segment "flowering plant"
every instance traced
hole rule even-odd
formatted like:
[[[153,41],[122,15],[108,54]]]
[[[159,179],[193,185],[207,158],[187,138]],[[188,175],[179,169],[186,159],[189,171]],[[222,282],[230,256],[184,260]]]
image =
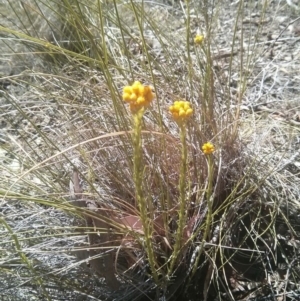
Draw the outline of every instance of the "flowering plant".
[[[194,38],[194,43],[197,45],[203,44],[202,43],[204,40],[204,36],[202,35],[197,34]]]
[[[213,153],[215,151],[215,147],[214,146],[211,142],[208,142],[204,144],[203,143],[202,150],[205,155],[209,155]]]
[[[154,94],[150,86],[146,86],[142,85],[139,81],[135,81],[132,86],[125,86],[123,90],[123,100],[128,103],[129,103],[131,112],[136,113],[142,109],[144,109],[148,107],[154,98]]]
[[[180,100],[179,101],[175,101],[173,105],[171,106],[170,106],[169,110],[171,113],[174,120],[179,124],[184,122],[192,115],[193,111],[189,102],[188,101],[184,101]]]

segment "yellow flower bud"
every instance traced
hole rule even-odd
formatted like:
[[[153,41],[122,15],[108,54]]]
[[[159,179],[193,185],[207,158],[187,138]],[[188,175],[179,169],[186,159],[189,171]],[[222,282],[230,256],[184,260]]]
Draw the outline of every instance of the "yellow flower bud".
[[[215,147],[214,146],[211,142],[208,142],[204,144],[203,143],[202,150],[205,155],[208,155],[214,152],[215,151]]]
[[[197,34],[194,39],[194,43],[198,45],[202,44],[202,43],[204,40],[204,36],[202,35]]]
[[[189,102],[185,101],[175,101],[173,105],[171,106],[170,106],[169,110],[172,115],[173,119],[178,123],[182,123],[186,121],[192,114],[193,113],[193,109],[191,107]]]
[[[154,99],[154,94],[150,86],[146,86],[142,85],[139,81],[135,81],[132,86],[125,86],[123,89],[123,99],[124,101],[129,103],[130,105],[130,109],[133,114],[138,112],[140,109],[148,107],[153,99]]]

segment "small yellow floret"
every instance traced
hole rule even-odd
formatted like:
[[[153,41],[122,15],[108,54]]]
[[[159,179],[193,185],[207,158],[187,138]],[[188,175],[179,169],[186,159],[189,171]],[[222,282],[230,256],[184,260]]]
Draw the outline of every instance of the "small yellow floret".
[[[173,118],[176,122],[181,123],[185,121],[192,115],[193,111],[193,110],[191,107],[189,102],[187,101],[175,101],[173,105],[171,106],[170,106],[169,110],[172,115]]]
[[[138,112],[140,109],[148,107],[153,99],[154,99],[154,94],[150,86],[146,86],[142,85],[139,81],[135,81],[132,86],[125,86],[123,89],[123,100],[128,103],[129,103],[131,112],[134,113]]]
[[[194,43],[198,45],[202,44],[203,40],[204,40],[204,36],[202,35],[197,34],[194,39]]]
[[[211,142],[206,142],[208,143],[203,144],[202,149],[203,153],[207,155],[208,155],[214,152],[215,151],[215,147],[214,146]]]

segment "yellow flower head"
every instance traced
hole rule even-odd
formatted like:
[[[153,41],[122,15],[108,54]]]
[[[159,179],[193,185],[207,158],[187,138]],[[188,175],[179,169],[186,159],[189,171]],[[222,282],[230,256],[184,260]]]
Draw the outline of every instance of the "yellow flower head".
[[[198,45],[202,44],[203,40],[204,40],[204,36],[202,35],[197,34],[194,39],[194,43]]]
[[[123,90],[123,100],[128,103],[129,103],[131,112],[134,113],[138,112],[140,109],[148,107],[153,99],[154,99],[154,94],[152,91],[150,86],[146,86],[142,85],[139,81],[135,81],[132,86],[125,86]]]
[[[214,152],[215,151],[215,147],[214,146],[211,142],[208,142],[204,144],[203,143],[202,150],[205,155],[208,155]]]
[[[192,114],[193,113],[193,109],[191,107],[189,102],[187,101],[175,101],[173,105],[171,106],[170,106],[169,110],[172,115],[173,119],[178,123],[182,123],[188,119]]]

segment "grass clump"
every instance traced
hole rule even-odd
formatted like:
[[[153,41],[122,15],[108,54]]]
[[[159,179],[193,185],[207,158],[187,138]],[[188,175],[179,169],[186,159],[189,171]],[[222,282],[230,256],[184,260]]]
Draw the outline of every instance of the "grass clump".
[[[7,300],[25,300],[36,295],[50,301],[62,297],[73,300],[244,300],[249,293],[254,298],[283,294],[288,297],[290,290],[298,291],[288,280],[282,280],[281,291],[276,292],[275,279],[280,274],[279,266],[297,261],[298,229],[296,218],[300,208],[296,197],[299,178],[285,168],[294,160],[288,158],[299,132],[297,127],[259,120],[255,114],[243,114],[244,103],[260,75],[255,65],[265,51],[260,46],[264,19],[268,11],[267,1],[257,8],[251,0],[246,8],[242,0],[234,4],[226,1],[186,1],[172,7],[161,3],[109,1],[33,0],[20,7],[12,1],[7,1],[7,7],[12,17],[0,26],[6,51],[21,64],[25,55],[31,59],[22,73],[2,76],[1,107],[2,121],[6,136],[1,146],[1,256],[2,291],[11,295]],[[230,8],[232,29],[222,40],[225,50],[221,48],[221,26],[226,18],[223,13]],[[258,23],[245,27],[245,20],[255,12],[259,17]],[[298,269],[283,270],[283,274],[299,280]],[[18,41],[18,48],[13,47],[11,41]],[[267,287],[261,284],[268,280]],[[289,141],[288,146],[281,139]]]

